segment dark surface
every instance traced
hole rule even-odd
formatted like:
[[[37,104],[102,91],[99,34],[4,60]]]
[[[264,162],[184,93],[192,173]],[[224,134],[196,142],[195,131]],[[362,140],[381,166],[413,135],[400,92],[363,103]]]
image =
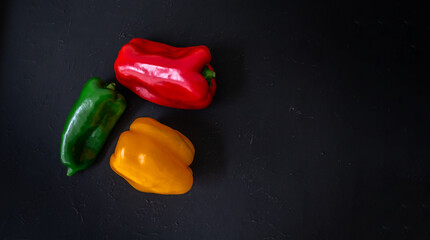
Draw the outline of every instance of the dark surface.
[[[343,239],[430,239],[429,119],[430,101],[428,83],[430,24],[419,12],[421,6],[397,2],[381,5],[360,3],[314,4],[301,1],[247,1],[142,1],[40,1],[2,1],[0,109],[1,120],[0,156],[1,162],[0,239]],[[119,49],[133,37],[142,37],[176,46],[207,45],[211,50],[219,88],[211,107],[198,111],[169,109],[144,101],[125,88],[119,88],[128,100],[128,108],[109,138],[95,166],[68,178],[59,157],[61,132],[68,113],[88,78],[97,76],[109,81],[114,81],[113,64]],[[165,196],[138,192],[111,170],[108,163],[120,133],[127,130],[134,118],[150,116],[180,131],[190,138],[197,150],[193,166],[195,184],[188,194],[180,196]]]

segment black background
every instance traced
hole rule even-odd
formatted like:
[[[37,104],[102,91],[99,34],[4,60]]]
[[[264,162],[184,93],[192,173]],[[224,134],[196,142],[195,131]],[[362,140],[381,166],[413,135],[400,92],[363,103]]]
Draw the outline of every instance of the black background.
[[[430,24],[419,11],[423,6],[393,1],[388,4],[339,2],[277,1],[44,1],[2,1],[0,112],[1,139],[0,148],[1,169],[0,238],[7,239],[430,239],[429,119],[430,103],[428,83]],[[205,45],[210,48],[217,77],[218,89],[212,104],[207,109],[196,111],[171,109],[147,102],[123,87],[118,87],[128,100],[128,107],[111,134],[96,163],[85,171],[68,178],[59,157],[60,139],[66,117],[87,79],[96,76],[115,82],[113,65],[119,49],[134,36],[178,46]],[[194,143],[197,151],[192,167],[196,181],[190,192],[180,196],[165,196],[138,192],[111,170],[108,163],[120,133],[126,130],[134,119],[143,116],[152,117],[180,131]]]

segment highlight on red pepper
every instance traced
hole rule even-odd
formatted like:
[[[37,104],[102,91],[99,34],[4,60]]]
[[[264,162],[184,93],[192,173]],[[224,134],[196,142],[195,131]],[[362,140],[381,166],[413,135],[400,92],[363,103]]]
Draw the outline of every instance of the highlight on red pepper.
[[[216,90],[215,74],[214,70],[210,64],[211,56],[209,49],[205,46],[184,47],[180,48],[144,39],[134,38],[120,50],[114,66],[117,80],[123,85],[141,97],[154,103],[168,107],[183,109],[203,109],[210,105]]]

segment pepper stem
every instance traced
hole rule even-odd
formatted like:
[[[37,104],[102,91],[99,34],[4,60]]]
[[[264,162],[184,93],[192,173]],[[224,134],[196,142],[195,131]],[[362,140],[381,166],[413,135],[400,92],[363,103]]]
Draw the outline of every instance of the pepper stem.
[[[206,79],[209,85],[209,87],[212,85],[211,80],[216,76],[215,72],[209,69],[207,64],[202,70],[202,74]]]
[[[115,90],[115,88],[116,84],[114,83],[110,83],[105,87],[108,89]]]

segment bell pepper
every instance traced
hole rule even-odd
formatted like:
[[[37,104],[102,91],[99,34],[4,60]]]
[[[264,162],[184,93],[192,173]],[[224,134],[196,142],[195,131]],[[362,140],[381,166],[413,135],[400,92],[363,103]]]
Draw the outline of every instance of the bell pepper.
[[[130,130],[122,133],[118,141],[115,151],[110,160],[110,165],[113,171],[125,179],[131,186],[140,191],[144,192],[170,195],[177,194],[183,194],[187,192],[191,189],[193,182],[193,178],[192,171],[189,167],[193,160],[195,152],[194,146],[189,139],[179,132],[151,118],[138,118],[130,125]]]
[[[216,90],[215,73],[210,63],[211,59],[211,55],[209,49],[205,46],[196,46],[179,48],[156,42],[144,39],[134,38],[127,44],[122,47],[115,62],[114,68],[116,73],[116,77],[120,83],[141,97],[147,100],[157,104],[169,107],[183,109],[202,109],[207,107],[211,102]]]
[[[67,168],[67,175],[71,176],[78,171],[88,168],[95,160],[103,145],[112,129],[126,108],[126,102],[124,97],[115,91],[115,83],[105,84],[100,78],[90,78],[84,86],[80,95],[69,114],[62,134],[61,149],[61,161]]]

